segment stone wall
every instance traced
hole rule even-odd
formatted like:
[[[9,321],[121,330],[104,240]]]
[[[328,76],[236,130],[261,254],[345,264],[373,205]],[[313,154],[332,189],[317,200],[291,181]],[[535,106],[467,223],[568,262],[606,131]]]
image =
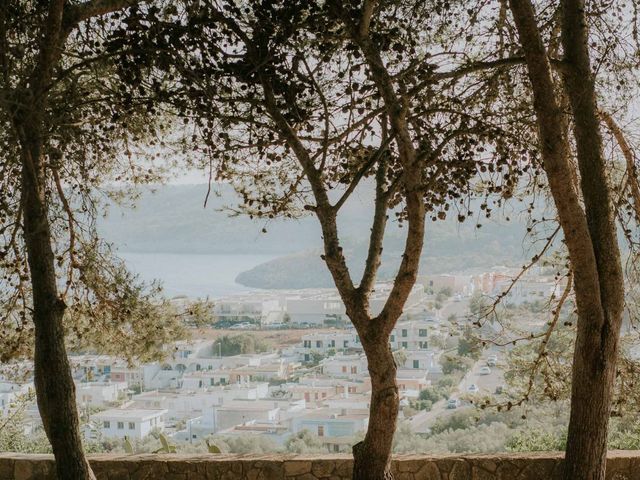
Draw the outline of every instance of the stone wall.
[[[294,480],[345,480],[350,478],[353,460],[347,455],[173,455],[90,455],[90,461],[98,480],[267,480],[275,479]],[[394,457],[393,466],[396,480],[558,480],[562,456],[558,453],[531,453],[527,454],[507,454],[452,456],[404,455]],[[49,455],[6,454],[0,454],[0,480],[53,480],[53,458]],[[607,480],[640,480],[640,451],[614,451],[609,453]]]

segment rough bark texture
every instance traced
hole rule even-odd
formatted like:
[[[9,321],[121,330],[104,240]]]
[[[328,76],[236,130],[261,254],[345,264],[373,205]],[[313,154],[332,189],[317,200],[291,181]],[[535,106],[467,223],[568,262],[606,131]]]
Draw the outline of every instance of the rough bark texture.
[[[34,375],[38,407],[45,431],[50,442],[56,459],[56,471],[59,479],[85,480],[95,478],[84,455],[79,429],[79,420],[75,397],[75,388],[65,348],[63,324],[64,303],[58,295],[50,231],[44,187],[40,181],[42,169],[39,157],[38,134],[34,131],[29,131],[24,133],[32,140],[31,148],[23,145],[22,198],[24,213],[24,232],[33,293],[33,318],[35,329]]]
[[[589,65],[584,7],[580,1],[563,1],[562,39],[565,56],[563,67],[566,94],[571,105],[580,177],[579,193],[573,188],[569,143],[564,133],[562,116],[546,53],[535,18],[535,13],[530,0],[511,0],[510,4],[524,52],[533,91],[544,166],[563,230],[574,274],[574,285],[578,315],[578,324],[572,376],[571,414],[565,464],[565,479],[601,480],[605,478],[606,441],[624,297],[624,288],[621,264],[599,129],[593,77]],[[580,206],[580,193],[584,202],[584,209]]]
[[[565,462],[565,478],[605,479],[607,433],[613,384],[615,379],[619,336],[624,305],[624,282],[612,206],[607,181],[595,91],[595,80],[590,65],[588,46],[588,35],[584,2],[579,0],[563,0],[562,38],[566,65],[564,71],[565,89],[572,108],[577,155],[581,176],[581,185],[586,215],[593,246],[599,282],[601,309],[591,323],[579,322],[574,356],[571,413]]]
[[[368,430],[364,441],[357,444],[353,447],[354,459],[353,479],[389,479],[393,478],[390,471],[393,436],[396,426],[399,404],[399,395],[396,380],[396,366],[386,335],[381,339],[375,338],[375,334],[370,336],[374,338],[363,339],[363,346],[367,355],[372,385],[372,392]]]
[[[95,478],[84,455],[79,428],[79,419],[75,396],[75,387],[65,347],[63,320],[65,305],[58,292],[46,189],[45,133],[48,129],[45,123],[47,101],[55,67],[60,60],[62,48],[72,25],[65,25],[65,0],[52,0],[43,21],[40,42],[40,49],[35,67],[18,89],[17,97],[20,101],[20,106],[13,114],[13,123],[20,148],[21,162],[21,201],[23,212],[23,229],[33,297],[33,319],[35,332],[34,353],[34,380],[38,406],[43,425],[55,456],[57,477],[61,480],[91,480]]]

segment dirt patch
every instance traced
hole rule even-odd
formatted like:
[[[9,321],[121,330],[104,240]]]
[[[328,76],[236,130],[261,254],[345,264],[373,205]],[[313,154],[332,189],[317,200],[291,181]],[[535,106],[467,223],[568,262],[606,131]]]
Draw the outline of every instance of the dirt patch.
[[[275,346],[279,348],[295,345],[301,341],[303,335],[314,333],[328,333],[338,331],[335,329],[298,329],[276,330],[253,330],[249,329],[245,330],[215,329],[211,328],[201,328],[192,330],[192,338],[200,340],[215,340],[225,335],[250,334],[262,339],[266,340]]]

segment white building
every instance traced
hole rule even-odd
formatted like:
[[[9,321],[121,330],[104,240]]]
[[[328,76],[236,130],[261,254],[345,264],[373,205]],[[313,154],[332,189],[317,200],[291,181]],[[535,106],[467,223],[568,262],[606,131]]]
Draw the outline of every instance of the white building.
[[[434,326],[427,321],[421,320],[416,321],[407,321],[398,323],[393,330],[390,336],[390,342],[392,349],[397,350],[403,349],[406,350],[428,350],[428,330]]]
[[[165,427],[165,416],[167,413],[167,409],[110,409],[95,414],[91,416],[91,422],[94,426],[104,437],[111,438],[123,438],[126,436],[133,439],[141,439],[150,434],[153,429],[163,431]]]
[[[303,414],[292,419],[291,422],[291,429],[293,433],[297,433],[303,430],[309,431],[317,435],[327,447],[328,451],[340,451],[341,446],[346,442],[352,444],[353,437],[356,433],[366,431],[369,419],[369,412],[362,410],[334,409],[330,408],[318,408],[320,409],[308,410]]]
[[[365,376],[368,376],[367,360],[364,354],[346,355],[338,354],[336,355],[325,359],[321,362],[322,368],[322,373],[329,376],[337,378],[360,379]]]
[[[331,353],[342,352],[349,350],[357,350],[362,351],[362,346],[356,333],[355,330],[343,331],[338,330],[334,332],[320,332],[303,335],[301,339],[301,343],[295,348],[295,353],[297,354],[300,361],[307,362],[311,361],[314,353],[326,356]]]
[[[404,352],[405,360],[401,367],[408,369],[418,370],[426,372],[439,365],[439,352],[424,350],[408,350]]]
[[[0,413],[6,415],[11,410],[18,399],[23,396],[29,396],[33,391],[33,383],[24,383],[24,384],[5,381],[0,381]]]
[[[559,296],[564,287],[552,278],[529,275],[519,279],[514,285],[512,279],[506,279],[496,282],[495,287],[492,293],[494,297],[505,295],[502,299],[503,304],[510,305],[519,306],[526,303],[547,302],[555,296]]]
[[[244,424],[255,420],[265,422],[278,422],[280,419],[280,405],[276,402],[265,400],[248,401],[240,400],[236,400],[225,403],[221,407],[216,407],[214,412],[215,418],[214,431],[224,430],[235,426]]]
[[[76,382],[76,400],[79,406],[86,406],[99,407],[125,399],[128,386],[127,382]]]
[[[213,313],[216,321],[227,320],[235,322],[239,322],[246,321],[259,323],[264,325],[278,323],[282,323],[284,316],[284,310],[280,299],[272,294],[257,293],[253,293],[249,295],[236,295],[216,300]]]

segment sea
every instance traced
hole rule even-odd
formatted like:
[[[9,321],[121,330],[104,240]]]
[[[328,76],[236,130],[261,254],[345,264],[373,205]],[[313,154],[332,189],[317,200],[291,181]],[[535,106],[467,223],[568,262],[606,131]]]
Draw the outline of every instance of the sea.
[[[140,279],[146,282],[158,281],[162,283],[164,295],[169,298],[180,296],[185,296],[191,298],[214,299],[256,290],[234,282],[238,274],[277,257],[273,255],[233,254],[136,253],[130,252],[118,252],[118,256],[125,261],[130,271],[139,275]]]

